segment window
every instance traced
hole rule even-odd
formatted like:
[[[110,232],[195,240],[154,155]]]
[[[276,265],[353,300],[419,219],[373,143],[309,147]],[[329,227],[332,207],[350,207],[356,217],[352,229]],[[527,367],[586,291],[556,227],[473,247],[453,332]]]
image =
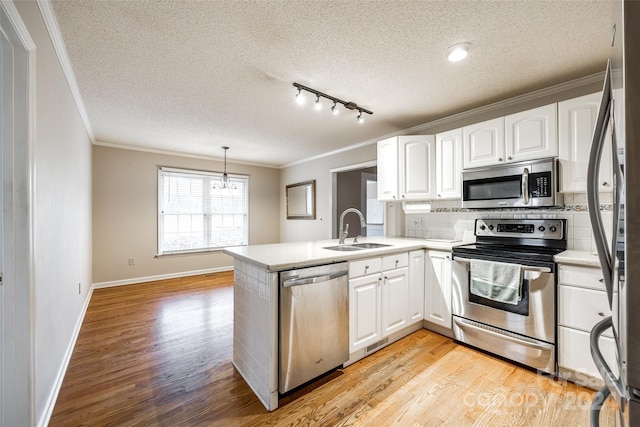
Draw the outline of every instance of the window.
[[[158,172],[158,255],[167,254],[203,251],[231,246],[248,245],[248,176],[229,175],[229,182],[236,185],[236,190],[230,190],[214,188],[214,184],[219,184],[222,174],[215,173],[167,168],[160,168]]]

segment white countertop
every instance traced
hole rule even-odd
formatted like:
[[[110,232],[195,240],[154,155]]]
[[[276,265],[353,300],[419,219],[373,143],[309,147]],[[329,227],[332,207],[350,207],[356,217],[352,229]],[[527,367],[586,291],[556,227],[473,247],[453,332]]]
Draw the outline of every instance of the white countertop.
[[[435,239],[431,240],[422,238],[388,237],[359,238],[359,243],[379,243],[391,245],[386,247],[351,251],[336,251],[323,248],[330,246],[337,246],[339,242],[335,239],[331,240],[296,242],[245,246],[226,248],[223,252],[235,258],[239,258],[257,265],[271,272],[279,271],[308,266],[360,259],[419,249],[429,249],[449,251],[454,246],[473,242],[454,241]],[[346,244],[350,244],[353,238],[348,238]]]
[[[599,259],[597,255],[590,251],[568,250],[554,256],[554,261],[560,264],[569,264],[587,266],[600,267]]]

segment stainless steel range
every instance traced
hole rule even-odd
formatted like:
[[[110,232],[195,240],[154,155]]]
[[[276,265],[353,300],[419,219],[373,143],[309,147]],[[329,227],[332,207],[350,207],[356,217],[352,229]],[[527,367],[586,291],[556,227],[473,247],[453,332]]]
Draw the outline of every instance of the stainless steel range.
[[[556,265],[553,260],[554,255],[566,249],[566,221],[559,219],[477,219],[475,223],[476,244],[453,247],[453,272],[452,305],[454,338],[459,341],[542,371],[553,374],[556,370]]]

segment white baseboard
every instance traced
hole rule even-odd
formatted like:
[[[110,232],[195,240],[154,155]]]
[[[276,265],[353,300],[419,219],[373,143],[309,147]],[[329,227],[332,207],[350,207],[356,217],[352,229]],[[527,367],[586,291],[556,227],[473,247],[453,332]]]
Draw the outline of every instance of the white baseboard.
[[[91,287],[86,297],[79,317],[76,323],[71,339],[67,348],[60,367],[49,395],[46,402],[44,410],[37,424],[38,427],[45,427],[49,424],[66,372],[81,328],[93,293],[93,287]]]
[[[215,268],[190,271],[150,276],[125,279],[112,281],[93,283],[93,289],[105,288],[110,287],[149,282],[174,278],[205,274],[234,270],[233,266],[226,266]]]

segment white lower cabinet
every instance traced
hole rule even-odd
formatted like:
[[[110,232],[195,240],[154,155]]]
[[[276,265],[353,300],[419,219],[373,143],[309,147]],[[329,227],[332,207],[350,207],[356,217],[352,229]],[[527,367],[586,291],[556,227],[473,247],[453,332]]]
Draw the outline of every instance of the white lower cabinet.
[[[409,283],[409,256],[408,252],[350,262],[349,270],[349,320],[350,354],[377,342],[383,338],[408,326],[412,323],[411,319]]]
[[[598,388],[601,384],[602,379],[592,359],[590,349],[590,331],[597,322],[611,315],[607,297],[600,269],[591,267],[568,265],[560,265],[558,273],[558,364],[560,372],[570,377],[579,384],[593,388]],[[615,343],[612,337],[611,331],[607,331],[600,339],[600,346],[602,353],[610,367],[615,368],[616,364]]]
[[[405,267],[388,271],[382,273],[382,294],[381,299],[382,317],[382,336],[385,337],[406,327],[409,323],[408,302],[408,268]]]
[[[349,320],[350,354],[358,350],[376,342],[382,338],[381,333],[381,311],[380,307],[381,289],[380,285],[381,279],[380,273],[376,274],[357,278],[349,280],[349,307],[350,313]]]
[[[436,325],[450,330],[452,328],[451,297],[452,263],[450,252],[428,250],[425,262],[425,273],[424,320]]]
[[[424,315],[424,304],[425,282],[425,250],[420,249],[409,252],[409,309],[409,323],[422,322]]]

